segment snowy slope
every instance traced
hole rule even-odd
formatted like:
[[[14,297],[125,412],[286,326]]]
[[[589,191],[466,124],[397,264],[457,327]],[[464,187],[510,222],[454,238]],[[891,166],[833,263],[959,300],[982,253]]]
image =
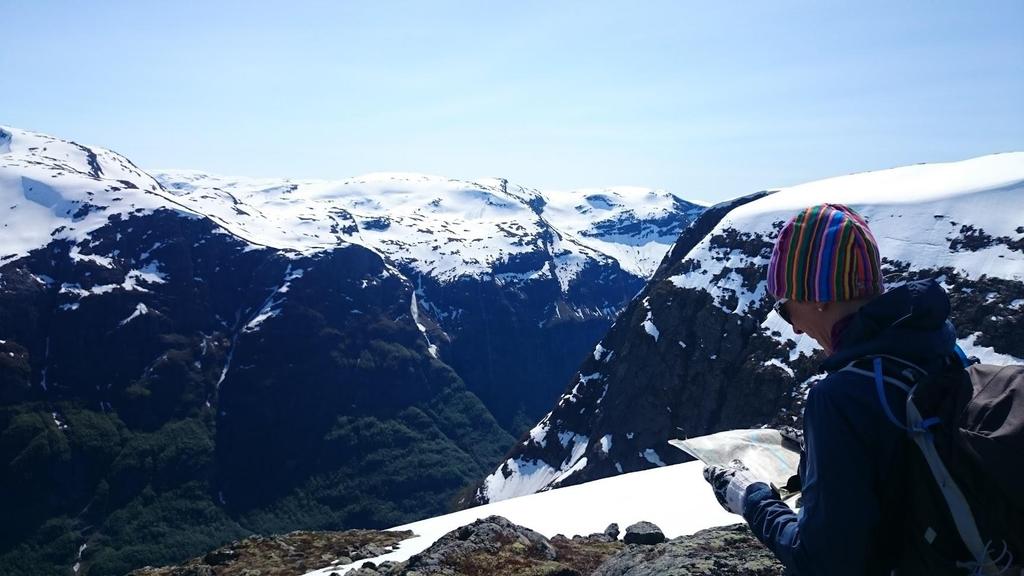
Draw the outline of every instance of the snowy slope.
[[[111,217],[147,213],[159,208],[168,208],[192,214],[166,194],[155,180],[122,156],[105,149],[83,146],[41,134],[0,126],[0,201],[5,208],[0,214],[0,233],[4,239],[0,251],[0,263],[24,256],[30,251],[43,246],[53,239],[69,239],[77,243],[87,237],[89,233],[105,225]]]
[[[721,307],[729,295],[740,296],[738,304],[726,308],[728,312],[742,313],[763,296],[766,284],[763,280],[754,290],[737,289],[740,278],[729,276],[726,281],[710,285],[707,281],[725,268],[768,263],[763,259],[721,259],[710,239],[731,230],[774,238],[774,228],[804,207],[824,201],[849,205],[868,220],[885,258],[919,268],[951,267],[967,277],[992,276],[1020,281],[1024,279],[1024,252],[1010,246],[1024,238],[1024,152],[986,156],[961,162],[918,165],[827,179],[780,190],[776,193],[738,208],[721,221],[718,227],[686,257],[701,260],[705,265],[700,269],[670,278],[676,286],[702,289],[710,292]],[[974,250],[958,250],[951,243],[971,235],[972,231],[961,231],[962,225],[969,225],[994,237],[1008,239]]]
[[[661,445],[679,431],[699,436],[722,429],[764,425],[783,418],[796,424],[801,414],[787,407],[788,397],[798,403],[815,379],[820,350],[809,337],[796,335],[771,309],[764,276],[777,230],[799,209],[822,202],[847,203],[866,217],[879,243],[888,285],[918,277],[936,277],[951,292],[954,319],[964,351],[988,361],[1019,364],[1024,357],[1024,328],[1020,312],[1024,304],[1024,152],[986,156],[954,163],[918,165],[832,178],[783,189],[725,210],[704,236],[680,241],[646,287],[627,308],[579,370],[563,396],[501,466],[479,484],[477,502],[491,502],[677,461]]]
[[[249,243],[307,255],[352,243],[360,244],[444,283],[460,277],[487,277],[495,274],[495,268],[537,251],[550,254],[553,265],[541,263],[529,270],[499,271],[503,283],[555,276],[565,291],[586,264],[609,265],[614,259],[623,270],[639,278],[649,278],[681,228],[704,209],[664,191],[635,188],[543,192],[491,178],[470,182],[420,174],[374,173],[342,181],[230,178],[183,170],[154,172],[156,180],[116,153],[14,128],[0,126],[0,198],[10,209],[0,219],[5,241],[4,261],[20,257],[48,242],[52,237],[81,241],[112,216],[145,213],[162,207],[205,216]]]
[[[513,185],[502,179],[483,179],[471,182],[420,174],[374,173],[342,181],[286,180],[230,178],[189,171],[154,171],[154,176],[181,202],[203,212],[240,237],[262,244],[309,254],[348,242],[361,244],[445,283],[463,276],[478,277],[494,273],[496,266],[532,252],[549,252],[554,258],[554,269],[538,261],[536,269],[499,273],[503,282],[555,276],[565,290],[587,262],[605,263],[614,258],[623,269],[639,277],[649,277],[677,235],[681,224],[703,209],[662,191],[630,188],[571,191],[540,191]]]
[[[1024,283],[1024,153],[1008,153],[951,163],[918,165],[828,179],[788,188],[732,211],[686,258],[701,261],[702,267],[668,278],[676,287],[703,290],[711,294],[714,302],[727,313],[744,314],[766,297],[766,282],[762,279],[755,287],[745,286],[739,273],[726,270],[767,266],[768,260],[764,253],[755,256],[714,247],[713,238],[738,232],[774,239],[778,226],[804,207],[824,201],[850,205],[867,219],[888,267],[908,267],[912,269],[950,270],[965,279],[997,278]],[[817,348],[813,340],[804,335],[798,337],[773,311],[763,323],[766,333],[781,333],[781,338],[795,345],[789,359],[779,359],[782,365]],[[987,355],[987,351],[962,338],[960,344],[969,352]],[[725,273],[724,279],[708,282]]]
[[[378,558],[361,560],[349,565],[332,567],[311,572],[306,576],[327,576],[334,572],[343,573],[361,566],[366,562],[403,561],[427,548],[443,535],[459,527],[488,516],[499,515],[551,538],[558,533],[569,536],[601,532],[611,523],[617,523],[623,528],[639,521],[649,521],[660,527],[668,539],[693,533],[706,528],[734,524],[743,520],[739,517],[725,512],[717,502],[702,475],[703,466],[699,461],[619,476],[556,491],[537,494],[477,507],[392,528],[396,530],[409,530],[418,535],[402,542],[398,550]]]

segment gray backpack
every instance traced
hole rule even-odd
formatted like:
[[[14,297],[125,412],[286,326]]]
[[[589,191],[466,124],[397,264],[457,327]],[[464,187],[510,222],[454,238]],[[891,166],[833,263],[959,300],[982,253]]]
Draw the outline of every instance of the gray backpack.
[[[1024,366],[1001,366],[974,364],[964,367],[965,363],[952,357],[943,373],[930,375],[917,366],[895,357],[876,356],[857,360],[843,369],[872,377],[883,409],[890,421],[906,431],[908,442],[917,447],[908,450],[908,473],[905,505],[907,509],[905,531],[903,574],[993,574],[1024,576],[1024,462]],[[886,399],[886,384],[894,386],[906,394],[906,418],[903,422],[894,415]]]

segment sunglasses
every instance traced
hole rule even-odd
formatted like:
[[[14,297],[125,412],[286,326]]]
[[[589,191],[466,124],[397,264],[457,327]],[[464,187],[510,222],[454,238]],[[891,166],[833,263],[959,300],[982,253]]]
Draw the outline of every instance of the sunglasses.
[[[789,302],[789,298],[782,298],[777,300],[773,306],[773,310],[788,324],[793,325],[789,314],[785,305]]]

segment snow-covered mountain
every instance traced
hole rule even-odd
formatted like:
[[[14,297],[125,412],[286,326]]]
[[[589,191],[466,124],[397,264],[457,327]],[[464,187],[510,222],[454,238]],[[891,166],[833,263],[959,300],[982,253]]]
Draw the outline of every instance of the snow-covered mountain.
[[[411,309],[434,354],[445,356],[494,410],[503,424],[513,429],[528,425],[558,393],[560,382],[655,268],[680,231],[704,209],[663,191],[626,187],[603,189],[540,192],[493,178],[472,182],[415,174],[372,174],[340,182],[227,178],[186,171],[160,171],[153,178],[116,153],[12,128],[2,128],[3,154],[0,164],[0,190],[10,209],[0,219],[5,240],[1,263],[13,261],[54,240],[72,241],[71,257],[110,263],[117,256],[87,247],[91,233],[114,220],[168,209],[181,216],[206,219],[253,247],[273,248],[286,257],[310,256],[354,244],[374,251],[417,288]],[[503,333],[497,348],[484,349],[477,334],[483,322]]]
[[[271,532],[303,527],[388,526],[444,511],[456,493],[492,468],[511,444],[557,397],[563,383],[649,274],[679,231],[702,209],[664,192],[625,188],[542,194],[497,180],[466,182],[410,175],[373,175],[345,182],[269,182],[165,172],[155,179],[116,153],[10,127],[0,130],[0,319],[0,505],[16,520],[0,526],[0,544],[42,542],[16,558],[74,558],[78,545],[89,544],[81,565],[97,574],[127,572],[129,558],[155,563],[174,560],[166,556],[254,531]],[[156,527],[165,538],[139,554],[127,545],[136,524]],[[64,526],[57,540],[36,533],[48,519]],[[201,539],[187,520],[197,513],[205,519]]]
[[[968,353],[994,363],[1021,363],[1024,358],[1024,161],[1024,153],[1006,153],[946,164],[926,164],[832,178],[739,199],[710,208],[682,235],[644,290],[635,298],[582,365],[555,407],[524,437],[502,465],[480,483],[475,501],[488,502],[682,461],[682,454],[665,444],[669,438],[701,435],[724,429],[765,425],[800,424],[800,405],[809,386],[820,377],[816,369],[821,354],[810,337],[798,336],[772,312],[764,278],[773,243],[784,222],[804,206],[825,202],[849,204],[867,218],[879,243],[888,285],[920,277],[937,277],[950,293],[960,344]]]
[[[472,182],[415,174],[372,174],[340,182],[227,178],[186,171],[160,171],[153,178],[116,153],[13,128],[2,128],[4,153],[0,158],[0,192],[10,208],[0,219],[6,242],[0,262],[11,262],[54,240],[71,241],[73,258],[87,257],[109,263],[116,256],[88,246],[91,233],[112,221],[168,209],[181,216],[207,219],[253,248],[272,248],[287,258],[308,257],[353,244],[374,251],[416,288],[411,308],[432,351],[449,361],[508,428],[519,431],[540,415],[561,388],[561,383],[622,307],[652,273],[679,232],[704,209],[664,191],[625,187],[569,191],[537,191],[493,178]],[[503,338],[478,337],[484,323]]]
[[[587,263],[616,261],[621,268],[638,277],[649,277],[679,233],[704,207],[661,190],[627,187],[544,192],[512,184],[504,179],[488,178],[470,182],[420,174],[374,173],[342,181],[228,178],[193,171],[167,170],[145,173],[121,155],[101,148],[84,146],[42,134],[0,126],[0,182],[10,209],[4,216],[5,261],[22,256],[55,238],[81,241],[114,215],[138,214],[163,207],[210,218],[232,234],[252,244],[307,255],[354,243],[371,248],[416,272],[448,283],[462,277],[498,276],[499,281],[516,282],[539,276],[556,277],[565,293]],[[501,272],[503,267],[540,249],[552,256],[536,270]]]
[[[372,248],[419,275],[431,276],[443,283],[463,277],[495,276],[501,283],[518,282],[540,277],[555,277],[565,293],[587,263],[615,260],[622,269],[638,277],[649,278],[678,234],[704,207],[685,201],[665,191],[626,187],[565,191],[528,189],[496,178],[465,181],[420,174],[374,173],[342,181],[316,181],[228,178],[190,171],[153,171],[153,176],[180,202],[211,217],[229,231],[256,244],[309,254],[349,242]],[[540,252],[551,255],[536,267],[517,266],[523,270],[504,271],[510,264]]]

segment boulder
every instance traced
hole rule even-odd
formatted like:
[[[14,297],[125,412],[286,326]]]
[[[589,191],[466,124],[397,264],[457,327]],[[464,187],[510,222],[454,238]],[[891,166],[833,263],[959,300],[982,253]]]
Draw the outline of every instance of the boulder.
[[[633,544],[650,545],[659,544],[665,541],[666,537],[662,531],[657,525],[646,521],[642,521],[627,527],[623,541],[627,544]]]

